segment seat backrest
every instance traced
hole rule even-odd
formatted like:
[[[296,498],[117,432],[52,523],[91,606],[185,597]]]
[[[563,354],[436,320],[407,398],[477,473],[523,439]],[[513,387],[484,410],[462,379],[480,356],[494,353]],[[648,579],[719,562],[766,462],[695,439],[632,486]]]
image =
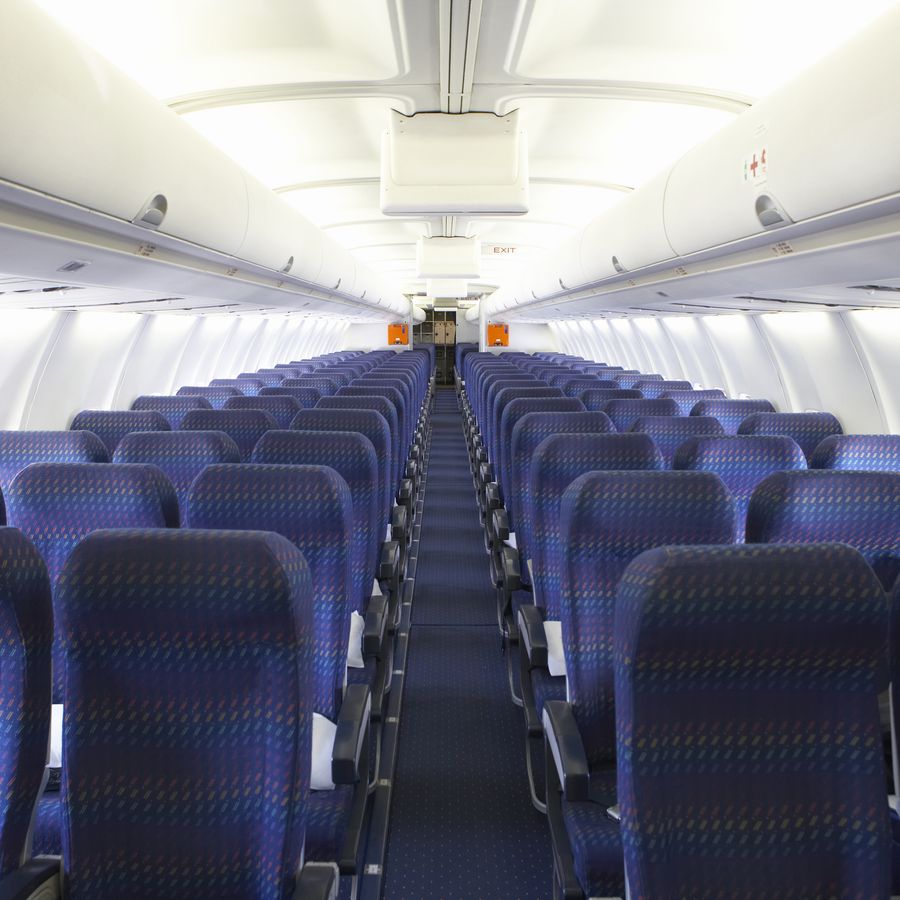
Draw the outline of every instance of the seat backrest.
[[[231,397],[225,403],[224,409],[228,410],[237,409],[259,409],[268,412],[275,420],[279,428],[288,428],[295,415],[302,407],[295,397],[287,395],[260,395],[256,396]]]
[[[285,537],[301,551],[310,571],[313,605],[314,639],[314,711],[335,722],[342,698],[351,614],[356,607],[351,598],[350,564],[350,545],[353,538],[352,502],[347,484],[333,469],[323,466],[242,464],[235,466],[209,466],[195,481],[189,494],[188,520],[192,528],[246,531],[270,531]]]
[[[605,403],[602,410],[610,417],[619,432],[628,432],[639,418],[650,416],[675,416],[679,414],[677,405],[673,400],[653,399],[611,399]]]
[[[379,466],[379,506],[380,522],[382,526],[390,520],[390,511],[397,486],[391,480],[393,465],[392,439],[387,422],[381,414],[374,410],[354,409],[317,409],[303,410],[295,417],[290,430],[311,431],[327,431],[356,432],[368,438],[374,448]]]
[[[338,381],[322,374],[314,373],[316,374],[305,375],[295,379],[287,379],[282,383],[281,387],[310,387],[315,388],[320,391],[321,395],[332,395],[337,392],[340,385]]]
[[[665,391],[677,390],[682,391],[687,390],[691,390],[693,386],[691,382],[682,380],[661,380],[651,379],[644,381],[639,381],[634,384],[635,389],[641,390],[645,397],[649,399],[660,399]]]
[[[544,608],[549,619],[558,619],[561,583],[561,571],[559,517],[561,499],[569,484],[586,472],[606,470],[658,470],[663,468],[662,459],[651,438],[643,434],[569,433],[546,437],[536,448],[532,456],[529,479],[532,567],[535,604]]]
[[[483,433],[490,425],[487,419],[496,397],[500,390],[513,387],[547,387],[546,383],[540,381],[530,374],[524,373],[511,373],[503,371],[496,374],[486,375],[479,388],[480,395],[476,409],[476,415]]]
[[[502,389],[495,395],[489,415],[489,425],[486,435],[491,459],[499,471],[501,433],[500,428],[504,412],[507,406],[515,400],[528,398],[543,399],[551,398],[566,399],[559,388],[525,386],[527,387],[511,387]],[[495,470],[495,475],[500,473]]]
[[[642,399],[643,395],[640,391],[632,389],[622,389],[591,388],[581,392],[580,397],[585,406],[588,411],[602,411],[608,401],[615,399]]]
[[[281,373],[265,373],[260,371],[258,372],[252,372],[240,373],[237,377],[237,381],[257,382],[261,382],[263,386],[278,386],[286,377]]]
[[[891,590],[900,570],[900,474],[858,471],[808,470],[779,472],[767,477],[754,491],[748,507],[746,537],[747,543],[792,543],[843,542],[857,549],[867,560],[887,590]]]
[[[618,792],[627,879],[633,897],[889,897],[891,848],[878,703],[880,663],[886,649],[888,611],[880,588],[858,553],[844,546],[828,544],[808,547],[669,547],[644,553],[627,569],[618,589],[614,629]]]
[[[181,429],[187,431],[221,431],[228,435],[239,448],[242,463],[248,461],[257,442],[267,430],[278,429],[278,423],[270,413],[260,409],[247,409],[195,410],[188,412],[182,422]]]
[[[309,789],[313,649],[310,578],[302,554],[279,535],[257,532],[110,531],[93,534],[76,548],[65,569],[57,602],[58,627],[65,649],[66,679],[62,790],[62,840],[68,898],[79,900],[120,897],[228,897],[237,900],[288,900],[301,862]]]
[[[696,404],[702,400],[725,399],[725,393],[719,389],[709,389],[697,390],[691,389],[689,390],[665,390],[657,396],[663,399],[673,399],[678,405],[681,415],[688,416]]]
[[[261,380],[253,379],[217,378],[210,382],[210,387],[229,387],[235,389],[238,393],[246,395],[256,395],[266,385]]]
[[[182,394],[184,395],[143,395],[136,398],[131,405],[131,410],[150,410],[158,412],[163,415],[173,430],[178,428],[186,412],[192,409],[212,409],[212,405],[207,398],[197,395]]]
[[[292,397],[296,400],[301,408],[314,408],[322,394],[318,389],[310,387],[296,388],[298,387],[285,387],[283,385],[276,387],[269,387],[261,389],[259,397],[272,396],[288,396]]]
[[[755,413],[744,420],[738,428],[738,434],[756,434],[785,435],[795,440],[809,460],[818,444],[828,436],[842,433],[842,428],[838,420],[829,413],[815,412],[817,413]]]
[[[605,380],[593,375],[585,375],[571,375],[567,377],[561,386],[565,395],[571,397],[580,397],[583,392],[587,390],[618,390],[617,386],[615,382],[611,380]]]
[[[762,481],[774,472],[806,469],[806,460],[800,448],[791,438],[781,436],[745,435],[725,435],[718,437],[690,437],[678,447],[672,465],[673,469],[714,472],[722,479],[734,499],[738,524],[738,542],[744,541],[747,509],[753,492]]]
[[[757,412],[775,412],[774,406],[767,400],[757,399],[713,399],[709,400],[701,400],[692,407],[690,415],[711,416],[718,419],[727,434],[737,434],[742,421]]]
[[[49,579],[46,568],[36,548],[16,528],[0,528],[0,682],[3,698],[3,727],[0,731],[0,873],[3,877],[22,863],[31,821],[42,785],[50,730],[51,688],[51,651],[53,635],[53,617]]]
[[[864,434],[854,435],[831,435],[820,442],[811,456],[809,466],[815,469],[856,470],[900,472],[900,435],[890,434],[876,435]]]
[[[588,472],[569,485],[560,504],[561,568],[560,612],[569,696],[591,766],[611,763],[615,756],[615,732],[613,666],[613,630],[616,589],[626,566],[644,551],[669,544],[729,544],[735,537],[734,505],[726,488],[716,474],[701,472]]]
[[[205,397],[214,409],[222,409],[228,397],[240,395],[242,392],[235,387],[225,386],[181,386],[176,393],[179,396],[198,396]]]
[[[46,565],[54,595],[64,565],[74,547],[86,536],[96,530],[119,528],[178,528],[179,508],[174,488],[161,471],[153,465],[97,463],[37,463],[26,468],[15,478],[6,495],[8,523],[19,530],[34,544]],[[54,702],[61,702],[63,670],[59,646],[54,648],[53,687]]]
[[[512,500],[511,490],[512,486],[512,437],[516,424],[525,416],[534,412],[584,412],[584,406],[578,399],[566,397],[527,397],[513,400],[504,408],[499,425],[498,442],[499,453],[497,461],[498,465],[495,475],[503,490],[509,512],[515,517],[516,504]]]
[[[119,441],[127,434],[135,432],[160,431],[171,431],[169,423],[161,413],[150,410],[143,411],[121,410],[85,410],[76,414],[71,423],[70,431],[89,431],[98,436],[106,447],[109,454],[113,453]]]
[[[662,381],[662,376],[658,374],[647,374],[637,373],[632,370],[626,370],[614,374],[612,377],[621,388],[630,389],[636,388],[636,386],[639,382]]]
[[[519,418],[513,428],[510,446],[510,483],[505,499],[515,524],[517,543],[521,558],[526,560],[531,558],[531,525],[530,474],[532,458],[536,449],[544,439],[556,434],[599,434],[614,433],[615,429],[608,417],[602,412],[531,411]]]
[[[187,497],[190,486],[196,476],[208,465],[219,463],[240,463],[240,449],[227,434],[219,431],[173,431],[165,432],[135,433],[125,436],[119,444],[113,456],[113,463],[149,464],[159,468],[171,482],[176,494],[183,525],[187,506]]]
[[[354,588],[354,599],[359,610],[364,612],[367,607],[373,579],[377,571],[379,548],[383,531],[379,526],[380,512],[379,465],[372,442],[363,435],[355,432],[279,430],[269,432],[260,439],[251,458],[252,463],[267,465],[310,465],[327,466],[335,470],[346,482],[351,495],[353,518],[353,539],[351,547],[351,564]]]
[[[28,465],[38,462],[108,462],[110,457],[105,445],[96,435],[88,431],[0,431],[0,493],[5,493],[16,476]]]
[[[724,436],[724,430],[718,421],[711,417],[694,417],[677,415],[675,416],[642,416],[631,427],[630,431],[646,433],[651,436],[659,449],[666,468],[671,468],[678,447],[688,438],[698,436]]]

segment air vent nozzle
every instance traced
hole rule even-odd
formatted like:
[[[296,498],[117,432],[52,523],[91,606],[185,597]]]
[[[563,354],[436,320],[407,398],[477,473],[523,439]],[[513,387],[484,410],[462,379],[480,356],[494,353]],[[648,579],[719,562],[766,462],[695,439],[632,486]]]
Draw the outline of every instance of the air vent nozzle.
[[[791,224],[792,220],[782,208],[776,199],[770,195],[765,193],[760,195],[756,198],[755,207],[755,212],[760,223],[764,229],[770,229],[780,227],[787,224]]]
[[[166,197],[160,193],[151,197],[132,220],[133,224],[152,230],[158,229],[161,225],[167,213],[168,206]]]

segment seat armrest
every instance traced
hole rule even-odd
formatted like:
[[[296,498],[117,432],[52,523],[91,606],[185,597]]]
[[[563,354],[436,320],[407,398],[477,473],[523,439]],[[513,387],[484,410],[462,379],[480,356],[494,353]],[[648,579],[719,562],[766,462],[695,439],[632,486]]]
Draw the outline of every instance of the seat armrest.
[[[508,513],[503,507],[493,509],[491,513],[491,535],[496,544],[500,544],[509,539],[510,534]]]
[[[418,464],[415,459],[409,458],[406,463],[405,470],[406,478],[415,481],[418,476]]]
[[[409,536],[408,525],[408,508],[404,505],[399,505],[392,508],[391,519],[391,531],[392,539],[400,544],[407,540]]]
[[[402,478],[399,489],[397,493],[397,499],[400,504],[411,508],[413,487],[411,479],[407,478]]]
[[[518,619],[519,634],[531,668],[537,667],[546,668],[548,664],[548,649],[544,624],[543,610],[539,607],[534,605],[524,605],[519,608]]]
[[[365,616],[362,646],[364,656],[380,657],[384,644],[384,639],[387,631],[388,619],[388,601],[384,596],[372,596],[369,601]]]
[[[395,583],[395,580],[399,578],[400,564],[400,546],[399,542],[395,540],[386,541],[382,544],[380,561],[379,566],[379,579]]]
[[[516,591],[521,589],[521,572],[518,551],[505,545],[501,545],[500,550],[500,560],[504,586],[508,592]]]
[[[608,808],[606,811],[608,817],[617,822],[621,822],[621,813],[620,806],[617,804]]]
[[[60,881],[61,859],[57,856],[37,856],[5,875],[0,881],[0,900],[26,900],[42,887],[52,892],[45,895],[49,897],[61,897]]]
[[[365,742],[368,738],[368,725],[371,713],[371,697],[368,685],[354,684],[347,686],[338,717],[332,755],[332,781],[336,784],[355,784],[359,779],[359,762]]]
[[[559,778],[560,785],[567,800],[574,801],[585,801],[589,799],[589,770],[585,750],[571,704],[564,701],[549,701],[544,704],[542,719],[546,743],[552,755]]]
[[[491,482],[485,486],[485,501],[487,509],[493,510],[503,507],[502,495],[498,482]]]
[[[292,900],[336,900],[338,894],[340,879],[338,867],[335,863],[317,862],[309,862],[304,865],[297,879]]]

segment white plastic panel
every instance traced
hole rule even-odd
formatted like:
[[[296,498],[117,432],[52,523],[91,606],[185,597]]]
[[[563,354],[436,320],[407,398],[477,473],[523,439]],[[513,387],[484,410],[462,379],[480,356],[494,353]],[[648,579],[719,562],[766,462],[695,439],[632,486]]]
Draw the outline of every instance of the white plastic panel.
[[[60,320],[65,314],[52,311],[26,311],[0,310],[0,428],[7,429],[20,427],[29,392],[36,373],[40,368],[48,345]]]
[[[884,427],[889,433],[900,433],[900,334],[900,311],[890,310],[868,310],[846,313],[845,318],[849,333],[856,341],[862,360],[868,371],[874,392],[879,401]]]
[[[658,318],[650,317],[637,317],[632,320],[636,333],[641,337],[652,365],[651,371],[664,375],[667,379],[682,380],[686,378],[686,372],[662,323]]]
[[[662,323],[673,344],[681,362],[682,369],[690,374],[687,379],[705,389],[726,389],[725,379],[712,345],[700,326],[699,317],[664,317]]]
[[[760,325],[772,347],[792,408],[799,411],[814,410],[831,412],[840,420],[846,432],[876,432],[884,428],[873,391],[840,315],[817,312],[798,314],[769,314],[760,317]]]

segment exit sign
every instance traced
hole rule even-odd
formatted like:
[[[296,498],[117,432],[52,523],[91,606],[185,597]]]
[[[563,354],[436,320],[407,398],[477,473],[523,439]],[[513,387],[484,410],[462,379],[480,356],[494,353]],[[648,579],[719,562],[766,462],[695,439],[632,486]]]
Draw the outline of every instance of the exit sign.
[[[515,256],[518,249],[517,245],[499,244],[482,244],[482,256]]]

